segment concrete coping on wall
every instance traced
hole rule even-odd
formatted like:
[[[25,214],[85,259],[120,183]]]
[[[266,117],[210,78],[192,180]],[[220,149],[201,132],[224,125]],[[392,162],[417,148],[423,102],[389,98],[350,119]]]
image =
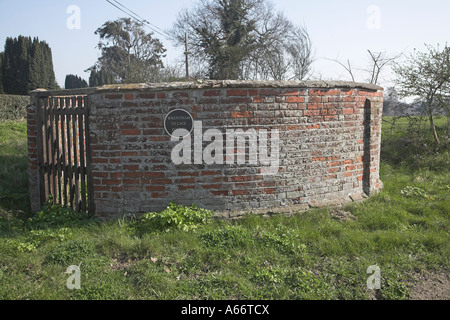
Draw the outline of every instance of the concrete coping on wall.
[[[233,88],[294,88],[317,89],[360,89],[372,91],[379,91],[384,89],[380,86],[366,83],[351,82],[345,81],[272,81],[236,80],[196,80],[198,81],[182,82],[150,83],[120,84],[106,85],[101,87],[64,90],[53,90],[37,89],[29,94],[37,96],[82,95],[109,92],[136,91],[157,91],[180,90],[210,89]]]

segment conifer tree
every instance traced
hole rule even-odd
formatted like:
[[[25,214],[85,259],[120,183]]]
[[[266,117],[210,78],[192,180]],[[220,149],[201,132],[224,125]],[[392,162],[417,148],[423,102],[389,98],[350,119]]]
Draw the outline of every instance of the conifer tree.
[[[31,91],[37,88],[54,89],[58,89],[53,68],[52,53],[50,47],[45,41],[41,41],[37,38],[32,39],[29,37],[19,36],[18,38],[14,38],[7,37],[5,45],[5,50],[2,56],[2,61],[1,76],[4,92],[10,94],[19,94],[26,95]]]
[[[73,75],[69,74],[71,75],[67,75],[65,79],[65,89],[71,89],[84,88],[88,87],[88,86],[87,82],[80,77],[75,75]]]
[[[96,68],[91,68],[91,73],[89,79],[89,87],[97,87],[109,84],[113,84],[117,82],[115,80],[113,74],[107,71],[103,68],[101,68],[98,72]]]

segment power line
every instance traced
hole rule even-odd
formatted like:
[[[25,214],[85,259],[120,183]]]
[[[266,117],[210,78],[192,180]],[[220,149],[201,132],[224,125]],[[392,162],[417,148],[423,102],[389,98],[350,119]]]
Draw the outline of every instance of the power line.
[[[118,1],[116,0],[112,0],[116,3],[122,7],[126,10],[130,12],[137,17],[141,19],[142,22],[147,24],[157,29],[163,33],[168,37],[170,37],[170,35],[169,35],[162,29],[146,20],[146,19],[142,17],[130,9],[126,7]]]
[[[169,40],[173,40],[168,34],[161,29],[156,26],[152,24],[135,13],[131,10],[126,7],[119,2],[115,0],[112,0],[118,4],[113,3],[109,0],[106,0],[107,2],[115,7],[132,18],[145,25],[149,28],[154,32],[160,35]],[[162,30],[161,31],[161,32],[157,30],[156,29]]]

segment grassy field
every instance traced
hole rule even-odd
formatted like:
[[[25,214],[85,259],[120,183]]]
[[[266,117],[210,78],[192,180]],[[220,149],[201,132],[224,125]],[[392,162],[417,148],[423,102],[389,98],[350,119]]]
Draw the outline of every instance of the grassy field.
[[[394,300],[411,298],[418,275],[431,274],[449,275],[450,181],[448,148],[414,147],[406,129],[391,128],[389,124],[384,126],[381,174],[385,189],[377,195],[361,203],[356,203],[337,209],[316,209],[289,217],[280,215],[269,218],[254,216],[237,221],[219,221],[209,218],[211,213],[201,209],[172,206],[160,214],[148,214],[137,220],[121,220],[102,223],[66,209],[50,205],[32,219],[27,219],[26,146],[26,128],[24,122],[6,122],[0,124],[0,299],[224,299],[229,300],[246,299],[383,299]],[[70,265],[79,265],[81,273],[80,290],[69,290],[65,284],[70,275],[65,272]],[[381,290],[372,290],[367,287],[368,267],[378,265],[381,275]],[[440,134],[445,135],[446,119],[439,119]]]

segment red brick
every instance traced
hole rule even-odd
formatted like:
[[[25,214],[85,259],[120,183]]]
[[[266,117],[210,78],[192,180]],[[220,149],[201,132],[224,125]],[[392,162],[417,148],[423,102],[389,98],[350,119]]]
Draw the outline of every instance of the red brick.
[[[230,182],[234,182],[251,181],[252,179],[252,177],[250,176],[233,176],[235,177],[230,177],[229,180]]]
[[[144,175],[140,172],[126,172],[123,174],[125,178],[142,178],[143,176]]]
[[[144,176],[148,178],[163,178],[165,177],[165,173],[161,172],[147,172],[143,174],[145,175]]]
[[[253,113],[251,111],[248,111],[244,112],[232,112],[231,114],[232,118],[249,118],[253,117]]]
[[[93,158],[92,161],[93,164],[106,164],[108,163],[108,159],[102,158]]]
[[[303,103],[305,101],[304,97],[290,96],[291,97],[287,97],[286,100],[287,103]]]
[[[123,98],[123,95],[121,94],[106,94],[105,97],[105,99],[110,100],[119,100]]]
[[[133,100],[134,100],[134,94],[125,94],[124,97],[124,99],[128,101]]]
[[[250,193],[246,190],[231,190],[232,195],[247,195]]]
[[[248,94],[248,90],[236,89],[230,89],[232,90],[227,90],[227,96],[247,96]]]
[[[217,171],[201,171],[201,175],[204,176],[210,176],[221,175],[221,171],[219,170]]]
[[[179,185],[178,188],[180,191],[190,190],[195,189],[195,186],[191,185]]]
[[[133,157],[138,156],[138,152],[132,151],[134,152],[122,152],[122,154],[121,155],[125,157]]]
[[[354,109],[344,109],[343,112],[344,115],[347,115],[354,114]]]
[[[224,190],[220,191],[216,191],[212,190],[211,193],[217,196],[226,196],[228,195],[228,191]]]
[[[147,186],[144,188],[148,191],[166,191],[166,188],[163,186]]]
[[[116,185],[116,186],[121,184],[121,181],[120,180],[108,179],[103,179],[102,182],[103,185],[107,185],[108,186],[112,185]]]
[[[139,166],[137,165],[125,165],[123,166],[124,170],[135,171],[139,170]]]
[[[166,185],[171,184],[173,183],[171,179],[152,179],[152,184],[159,185]]]
[[[178,179],[174,182],[176,183],[185,184],[194,184],[195,182],[195,178],[185,178],[181,179]]]
[[[156,96],[155,93],[147,93],[145,94],[140,94],[139,97],[141,99],[155,99]]]
[[[222,189],[222,185],[220,184],[212,184],[208,185],[202,185],[202,188],[205,189],[209,190],[212,189],[218,190]]]
[[[142,187],[140,186],[125,186],[124,189],[126,191],[140,192],[142,191]]]
[[[214,96],[215,97],[220,96],[221,92],[220,90],[208,90],[204,92],[203,96],[210,97]]]
[[[137,135],[141,135],[141,130],[137,129],[131,129],[133,130],[129,129],[131,130],[122,130],[122,135],[127,136]]]
[[[197,177],[199,176],[199,172],[178,172],[178,176],[183,177],[189,176],[189,177],[193,176]]]
[[[123,181],[125,186],[126,185],[138,185],[140,184],[140,180],[138,179],[125,179]]]
[[[163,192],[165,193],[152,193],[152,198],[165,198],[169,196],[169,193],[167,192]]]

